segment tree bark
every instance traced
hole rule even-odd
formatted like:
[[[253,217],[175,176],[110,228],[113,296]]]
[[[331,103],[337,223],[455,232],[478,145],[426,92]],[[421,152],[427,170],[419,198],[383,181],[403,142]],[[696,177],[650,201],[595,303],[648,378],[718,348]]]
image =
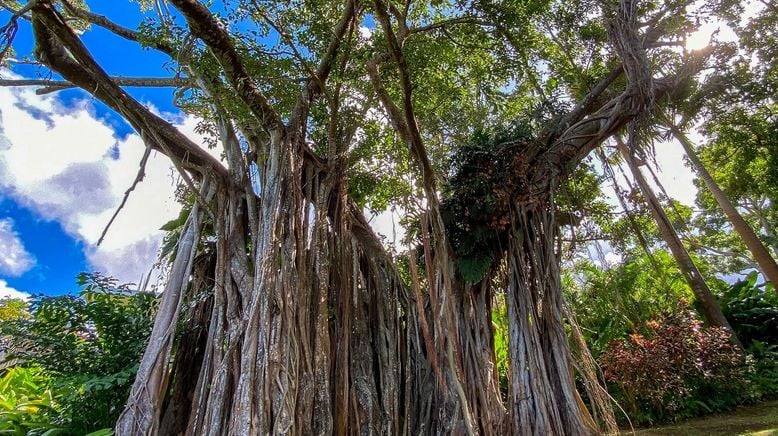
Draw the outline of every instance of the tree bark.
[[[661,234],[693,292],[701,310],[703,318],[710,326],[723,327],[729,331],[732,342],[743,348],[722,312],[719,305],[697,267],[675,231],[659,200],[643,175],[633,154],[629,148],[620,137],[616,136],[617,147],[627,163],[633,176],[641,191],[652,215],[656,222]]]
[[[592,418],[586,408],[579,403],[574,381],[569,347],[562,314],[562,299],[556,229],[554,222],[554,207],[550,198],[527,206],[518,206],[513,214],[515,222],[511,231],[508,252],[508,272],[506,298],[508,310],[511,366],[510,393],[510,410],[512,417],[511,434],[520,435],[588,435],[597,433],[598,429],[591,427]]]
[[[679,140],[692,164],[694,169],[703,181],[714,197],[716,201],[730,221],[734,229],[740,236],[754,258],[766,279],[774,284],[778,284],[778,265],[760,239],[738,211],[707,170],[695,151],[694,145],[685,134],[674,124],[670,123],[669,127],[675,137]]]

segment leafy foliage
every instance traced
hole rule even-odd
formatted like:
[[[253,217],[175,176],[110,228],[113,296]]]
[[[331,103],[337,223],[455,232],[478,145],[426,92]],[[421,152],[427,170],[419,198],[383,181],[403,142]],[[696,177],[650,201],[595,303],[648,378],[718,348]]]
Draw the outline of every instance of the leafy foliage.
[[[24,300],[14,298],[6,297],[0,300],[0,321],[7,321],[14,320],[28,316],[26,311],[27,305]]]
[[[647,323],[647,334],[634,333],[627,339],[612,342],[600,359],[606,380],[617,387],[617,392],[634,422],[641,423],[673,419],[723,409],[737,403],[744,384],[743,357],[728,339],[729,333],[721,328],[703,327],[702,322],[696,319],[690,308],[682,303],[681,309]]]
[[[52,390],[51,377],[38,367],[24,367],[18,366],[7,370],[0,380],[0,434],[9,435],[34,435],[51,434],[60,427],[54,424],[59,414],[56,403],[59,394]]]
[[[468,143],[456,149],[451,158],[451,176],[445,191],[445,199],[441,205],[441,213],[452,245],[457,255],[459,272],[466,281],[475,282],[481,280],[490,268],[501,246],[507,246],[504,240],[504,233],[510,224],[510,211],[520,185],[527,183],[521,177],[527,170],[529,164],[526,153],[535,145],[532,126],[525,121],[518,121],[511,128],[477,132]]]
[[[778,346],[778,296],[772,284],[756,285],[758,273],[754,272],[745,280],[738,281],[724,290],[719,299],[722,310],[741,341],[747,348],[753,346],[757,341],[761,347]]]
[[[508,383],[510,359],[509,357],[510,349],[508,313],[504,293],[496,296],[495,306],[493,307],[491,315],[492,323],[495,332],[494,336],[495,362],[501,390],[507,395],[509,388]]]
[[[39,295],[32,298],[29,304],[30,317],[2,323],[2,332],[11,338],[12,355],[19,358],[26,365],[36,365],[50,378],[52,387],[61,394],[58,401],[60,415],[57,420],[73,434],[84,434],[101,428],[112,427],[122,409],[151,329],[157,299],[153,294],[134,292],[126,285],[118,285],[114,279],[95,274],[81,274],[78,281],[83,288],[78,295],[66,295],[55,297]]]
[[[692,292],[668,251],[658,250],[650,257],[643,255],[625,258],[623,262],[604,269],[589,261],[580,261],[567,271],[564,282],[566,300],[575,314],[578,323],[582,327],[585,339],[592,353],[596,357],[603,353],[612,341],[621,339],[634,332],[642,331],[647,322],[665,313],[675,310],[679,300],[693,298]]]

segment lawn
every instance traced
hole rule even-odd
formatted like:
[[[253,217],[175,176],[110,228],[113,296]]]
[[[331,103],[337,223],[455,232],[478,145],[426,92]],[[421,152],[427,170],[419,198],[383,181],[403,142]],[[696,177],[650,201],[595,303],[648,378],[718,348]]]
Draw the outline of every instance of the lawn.
[[[673,435],[696,436],[713,436],[736,435],[761,436],[778,436],[778,401],[771,401],[752,406],[739,408],[731,412],[687,421],[672,425],[636,431],[635,435],[648,436]],[[630,431],[622,434],[629,435]]]

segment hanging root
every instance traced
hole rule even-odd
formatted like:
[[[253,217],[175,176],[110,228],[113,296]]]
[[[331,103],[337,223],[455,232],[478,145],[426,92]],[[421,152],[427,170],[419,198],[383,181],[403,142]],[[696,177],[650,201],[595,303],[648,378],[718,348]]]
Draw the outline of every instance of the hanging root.
[[[176,254],[155,321],[148,345],[141,360],[136,378],[133,384],[127,406],[117,422],[116,435],[147,435],[156,434],[159,426],[159,414],[169,378],[168,365],[173,348],[174,333],[186,292],[189,287],[189,281],[202,229],[203,211],[195,204],[180,236]],[[202,194],[208,197],[214,194],[206,180],[202,185]]]
[[[7,54],[10,50],[12,44],[18,29],[18,16],[14,15],[10,20],[8,24],[0,28],[0,66],[4,63]]]
[[[511,393],[512,433],[519,435],[553,434],[582,436],[599,433],[598,425],[586,408],[575,388],[573,364],[563,319],[563,306],[557,242],[557,229],[555,225],[553,201],[548,198],[536,203],[516,206],[507,256],[508,274],[506,297],[508,313],[511,361]]]
[[[607,434],[617,434],[619,430],[612,406],[615,402],[604,387],[604,381],[600,376],[601,372],[590,352],[580,329],[570,308],[565,303],[564,308],[565,317],[570,327],[572,359],[573,364],[583,382],[589,401],[592,414],[597,425],[602,427]]]

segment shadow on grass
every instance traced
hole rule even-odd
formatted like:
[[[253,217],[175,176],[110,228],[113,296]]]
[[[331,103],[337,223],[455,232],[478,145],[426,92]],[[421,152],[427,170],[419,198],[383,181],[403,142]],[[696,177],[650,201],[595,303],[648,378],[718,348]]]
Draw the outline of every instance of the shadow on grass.
[[[746,435],[751,436],[778,436],[778,401],[771,401],[751,406],[738,408],[730,412],[691,420],[667,426],[635,431],[635,434],[641,436],[663,436],[667,435],[704,436]],[[621,434],[628,435],[632,433],[627,431]]]

